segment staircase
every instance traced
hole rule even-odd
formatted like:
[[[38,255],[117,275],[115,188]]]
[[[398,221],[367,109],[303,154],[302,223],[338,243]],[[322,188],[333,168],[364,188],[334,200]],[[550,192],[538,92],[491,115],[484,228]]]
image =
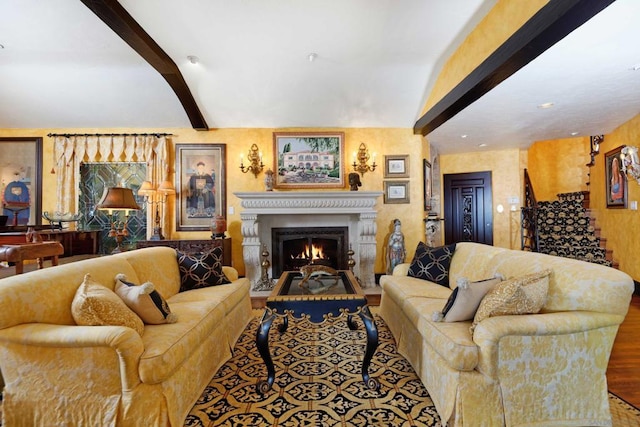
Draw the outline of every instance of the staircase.
[[[595,219],[591,215],[588,209],[589,201],[589,192],[577,192],[573,193],[558,194],[558,200],[550,201],[538,201],[535,209],[536,213],[537,251],[543,253],[558,256],[577,259],[593,263],[614,267],[611,250],[606,249],[606,239],[601,238],[599,230],[595,228]]]

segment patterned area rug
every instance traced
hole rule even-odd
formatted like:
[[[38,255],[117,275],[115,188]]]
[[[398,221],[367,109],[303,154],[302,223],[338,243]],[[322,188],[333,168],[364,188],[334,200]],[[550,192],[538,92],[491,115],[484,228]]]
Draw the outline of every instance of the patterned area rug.
[[[398,354],[391,334],[383,320],[376,316],[380,344],[368,372],[381,383],[380,392],[371,391],[364,386],[361,374],[361,364],[366,338],[362,323],[357,319],[360,329],[356,331],[349,330],[344,319],[339,319],[332,324],[315,325],[307,321],[290,322],[288,331],[283,335],[279,335],[275,324],[271,329],[269,341],[276,370],[274,387],[263,398],[255,391],[257,380],[266,378],[266,368],[255,346],[255,335],[260,319],[253,319],[236,345],[233,358],[222,367],[207,387],[187,418],[185,426],[287,426],[442,426],[440,420],[426,390],[407,361]],[[640,426],[640,411],[610,393],[613,422],[614,427]]]

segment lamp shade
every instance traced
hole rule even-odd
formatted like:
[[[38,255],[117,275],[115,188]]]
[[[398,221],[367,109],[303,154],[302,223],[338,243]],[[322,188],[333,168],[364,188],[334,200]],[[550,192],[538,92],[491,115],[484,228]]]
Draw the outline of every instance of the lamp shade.
[[[143,181],[139,189],[138,190],[138,195],[147,196],[149,196],[155,193],[155,190],[153,184],[149,181]]]
[[[122,187],[111,187],[113,188],[108,188],[95,208],[102,210],[107,210],[111,211],[116,210],[139,210],[140,208],[137,204],[131,189]]]
[[[161,193],[167,194],[167,195],[176,193],[175,189],[173,185],[170,180],[165,180],[159,185],[158,190]]]

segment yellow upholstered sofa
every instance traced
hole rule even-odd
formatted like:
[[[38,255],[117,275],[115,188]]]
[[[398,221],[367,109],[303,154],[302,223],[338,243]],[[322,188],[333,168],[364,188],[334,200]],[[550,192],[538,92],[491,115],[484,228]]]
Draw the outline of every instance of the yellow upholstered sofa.
[[[475,281],[493,277],[498,273],[508,278],[550,269],[548,297],[540,314],[512,315],[491,317],[482,321],[470,332],[471,321],[440,323],[433,313],[441,311],[452,291],[446,287],[407,275],[409,264],[401,264],[394,269],[393,274],[380,277],[382,292],[380,313],[395,337],[399,350],[410,362],[426,387],[443,422],[450,426],[554,426],[600,426],[611,425],[605,372],[616,333],[627,312],[634,287],[633,281],[627,274],[609,267],[536,253],[505,249],[473,243],[458,243],[451,261],[449,283],[454,289],[460,277]]]
[[[180,292],[180,274],[175,250],[167,247],[154,247],[57,266],[0,280],[0,369],[5,382],[3,397],[3,426],[182,426],[188,413],[220,366],[230,357],[233,346],[252,316],[248,278],[238,278],[237,270],[223,266],[223,272],[233,283]],[[145,326],[142,337],[131,328],[120,326],[78,326],[74,321],[71,308],[76,291],[87,272],[97,282],[113,289],[116,275],[122,272],[131,282],[140,283],[151,281],[179,319],[176,323]]]

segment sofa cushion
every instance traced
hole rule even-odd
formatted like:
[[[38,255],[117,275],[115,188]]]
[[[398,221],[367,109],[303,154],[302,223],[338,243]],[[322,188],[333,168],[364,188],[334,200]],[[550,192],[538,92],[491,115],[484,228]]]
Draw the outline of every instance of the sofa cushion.
[[[471,328],[472,333],[478,323],[489,317],[514,314],[529,314],[538,313],[544,305],[546,300],[549,286],[549,277],[552,271],[547,269],[539,272],[509,279],[498,284],[490,291],[486,295],[481,302],[475,315]]]
[[[503,280],[502,276],[492,278],[480,281],[472,282],[464,278],[458,278],[456,287],[445,304],[441,312],[434,313],[434,321],[454,322],[474,320],[473,319],[481,301],[487,293]]]
[[[408,298],[413,297],[438,298],[441,309],[445,301],[451,294],[451,289],[439,285],[435,283],[408,276],[384,275],[380,277],[380,285],[383,289],[383,298],[391,298],[401,307]]]
[[[409,276],[430,281],[449,288],[449,271],[452,257],[455,250],[456,243],[450,245],[433,248],[429,247],[423,242],[419,242],[416,248],[415,254],[408,271]]]
[[[150,282],[146,282],[140,285],[128,281],[126,275],[122,274],[116,275],[115,293],[124,301],[126,305],[138,315],[144,323],[153,324],[176,323],[177,317],[171,310],[168,304],[159,292],[154,289],[154,285]]]
[[[470,371],[476,368],[479,361],[479,348],[473,341],[469,330],[470,322],[464,322],[436,323],[431,320],[431,313],[442,306],[442,301],[437,299],[413,297],[406,302],[403,309],[404,313],[419,332],[426,344],[433,348],[452,369],[463,371]]]
[[[144,331],[144,325],[141,319],[110,289],[92,279],[90,274],[86,274],[82,283],[77,290],[71,306],[72,315],[76,323],[83,326],[125,326],[133,329],[142,336]]]
[[[223,256],[221,247],[216,247],[211,251],[200,253],[187,253],[177,252],[181,283],[180,292],[200,288],[231,283],[222,271],[222,262]]]

